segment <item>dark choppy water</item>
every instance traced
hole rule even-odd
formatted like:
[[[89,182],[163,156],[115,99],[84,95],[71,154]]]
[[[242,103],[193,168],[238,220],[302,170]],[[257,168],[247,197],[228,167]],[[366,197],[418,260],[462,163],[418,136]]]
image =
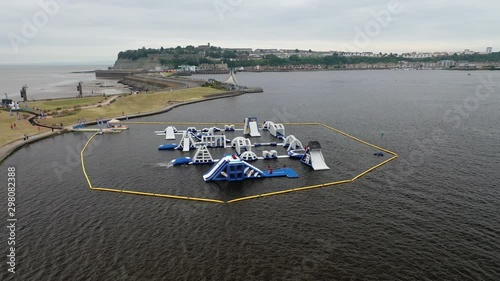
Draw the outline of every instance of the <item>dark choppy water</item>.
[[[500,126],[500,72],[472,72],[418,71],[350,71],[349,72],[238,74],[241,84],[264,87],[266,92],[186,106],[162,115],[144,118],[140,121],[242,121],[245,116],[257,116],[261,120],[288,122],[320,121],[400,153],[400,158],[352,184],[226,205],[197,203],[91,191],[86,186],[79,162],[79,147],[90,135],[69,134],[35,143],[17,153],[0,166],[2,182],[6,183],[6,168],[13,165],[18,168],[18,280],[388,280],[500,280]],[[286,160],[282,162],[295,168],[301,175],[300,180],[276,179],[232,185],[202,183],[201,174],[209,167],[165,168],[163,164],[180,154],[156,151],[156,146],[164,141],[151,133],[165,126],[133,125],[128,132],[118,135],[108,135],[97,139],[87,157],[88,171],[95,185],[225,199],[321,182],[350,178],[380,160],[373,158],[373,150],[339,137],[322,128],[287,127],[287,133],[293,133],[303,141],[316,138],[322,143],[330,171],[309,173],[306,168]],[[11,279],[2,261],[1,280]],[[480,99],[474,99],[476,88],[486,83],[479,93]],[[455,107],[466,103],[462,113],[454,113]],[[6,202],[6,192],[1,192],[0,202]]]

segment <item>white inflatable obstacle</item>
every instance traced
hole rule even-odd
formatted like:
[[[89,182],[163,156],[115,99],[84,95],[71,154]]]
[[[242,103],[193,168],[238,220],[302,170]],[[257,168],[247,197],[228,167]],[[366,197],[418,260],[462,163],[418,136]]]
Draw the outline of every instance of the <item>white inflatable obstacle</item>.
[[[202,145],[198,147],[198,148],[193,159],[193,164],[200,164],[213,163],[214,161],[207,147],[208,146]]]
[[[253,161],[258,160],[258,156],[253,152],[251,151],[244,151],[240,156],[241,159],[245,161]]]
[[[259,131],[257,118],[255,117],[248,117],[250,118],[245,118],[244,133],[245,135],[249,135],[252,137],[260,137],[261,135]]]
[[[205,128],[204,127],[201,131],[202,133],[206,133],[210,131],[214,132],[218,132],[222,130],[221,129],[217,127],[213,126],[215,127]]]
[[[182,139],[180,143],[176,148],[177,149],[181,149],[185,152],[187,152],[191,150],[189,149],[195,148],[195,142],[192,137],[192,135],[189,131],[185,131],[183,134]]]
[[[175,134],[177,130],[174,127],[170,126],[166,128],[165,135],[165,139],[168,140],[174,140],[176,139]]]
[[[306,151],[304,155],[300,161],[305,164],[310,166],[315,170],[328,170],[330,169],[326,164],[323,156],[321,150],[321,145],[316,141],[310,141],[306,149]]]
[[[262,153],[264,159],[276,159],[278,158],[278,154],[276,150],[269,150],[271,151],[264,150]]]
[[[281,138],[279,137],[284,138],[285,136],[285,129],[283,124],[278,123],[274,123],[270,126],[269,130],[272,136],[273,135],[274,137]]]
[[[164,135],[166,140],[176,140],[175,133],[177,133],[177,129],[175,127],[171,126],[169,126],[163,131],[155,131],[155,134],[161,136],[163,136]]]
[[[242,137],[236,137],[236,138],[232,140],[231,145],[236,151],[238,155],[240,155],[244,152],[247,151],[251,151],[252,144],[251,143],[250,139]]]
[[[232,125],[225,125],[224,130],[225,131],[235,131],[235,125],[231,124]]]
[[[264,122],[262,126],[262,130],[269,130],[270,124],[275,122],[270,121],[267,121],[265,122]]]
[[[226,136],[224,135],[203,135],[201,138],[201,145],[203,145],[209,147],[225,147],[226,143]]]
[[[279,123],[275,123],[272,121],[267,121],[263,124],[262,129],[264,130],[268,130],[271,134],[272,135],[277,138],[284,138],[285,136],[285,129],[283,124]]]
[[[289,135],[291,136],[287,136],[284,141],[283,146],[287,148],[287,151],[295,150],[300,149],[304,149],[303,145],[302,144],[294,135]]]

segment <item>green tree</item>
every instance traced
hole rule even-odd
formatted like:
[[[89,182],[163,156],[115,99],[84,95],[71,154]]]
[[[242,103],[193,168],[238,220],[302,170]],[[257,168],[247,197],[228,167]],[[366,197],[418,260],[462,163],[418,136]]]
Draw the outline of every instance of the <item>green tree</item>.
[[[237,51],[231,50],[228,50],[224,51],[224,52],[222,57],[226,59],[237,58],[238,56],[236,52]]]
[[[298,56],[296,55],[292,55],[289,57],[289,61],[293,64],[300,64],[301,60],[302,59]]]

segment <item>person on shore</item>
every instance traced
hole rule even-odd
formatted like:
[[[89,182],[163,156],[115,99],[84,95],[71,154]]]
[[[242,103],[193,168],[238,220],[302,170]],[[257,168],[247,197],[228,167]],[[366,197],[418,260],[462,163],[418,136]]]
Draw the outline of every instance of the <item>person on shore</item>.
[[[26,135],[27,134],[23,134],[23,140],[26,141],[27,140]]]
[[[16,123],[13,124],[14,129],[16,129]]]
[[[13,130],[13,125],[11,123],[10,126],[11,130]]]
[[[53,127],[51,128],[52,132],[54,132],[54,128]]]

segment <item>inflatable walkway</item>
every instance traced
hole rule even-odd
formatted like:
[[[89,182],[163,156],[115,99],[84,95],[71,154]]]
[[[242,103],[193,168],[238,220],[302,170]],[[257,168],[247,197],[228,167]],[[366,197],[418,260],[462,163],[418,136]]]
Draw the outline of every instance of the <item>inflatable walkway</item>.
[[[203,177],[205,181],[241,181],[247,179],[257,178],[280,177],[297,178],[298,174],[290,168],[278,169],[277,170],[263,171],[248,163],[242,160],[237,155],[230,155],[224,157],[217,162]]]

